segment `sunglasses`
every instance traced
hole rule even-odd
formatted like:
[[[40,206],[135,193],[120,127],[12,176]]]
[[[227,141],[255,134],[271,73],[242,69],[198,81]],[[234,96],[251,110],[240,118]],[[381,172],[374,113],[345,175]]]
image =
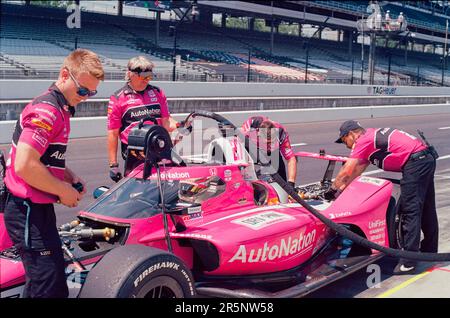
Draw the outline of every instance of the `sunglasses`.
[[[69,69],[68,72],[72,80],[73,80],[77,87],[77,94],[80,96],[87,96],[91,97],[97,94],[97,90],[94,90],[92,91],[85,87],[81,86],[71,73]]]
[[[142,70],[141,68],[136,68],[129,71],[138,74],[139,77],[146,79],[148,79],[152,77],[153,73],[151,69]]]

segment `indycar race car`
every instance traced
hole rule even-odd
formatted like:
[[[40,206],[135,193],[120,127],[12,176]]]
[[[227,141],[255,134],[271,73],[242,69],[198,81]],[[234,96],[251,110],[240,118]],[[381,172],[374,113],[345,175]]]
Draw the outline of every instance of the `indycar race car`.
[[[128,156],[125,164],[127,176],[110,189],[101,186],[94,193],[95,200],[71,222],[60,226],[59,231],[67,263],[66,272],[71,297],[95,298],[102,297],[174,298],[178,297],[301,297],[380,259],[385,254],[360,245],[336,232],[313,215],[285,191],[285,187],[269,174],[264,174],[245,146],[245,142],[234,125],[218,114],[202,111],[191,113],[184,122],[187,128],[194,118],[209,118],[215,120],[222,135],[209,144],[206,159],[199,160],[183,158],[176,153],[169,134],[161,126],[140,124],[130,133]],[[346,157],[302,152],[295,154],[302,159],[325,160],[328,164],[322,180],[298,187],[294,190],[305,202],[325,217],[373,243],[386,247],[399,247],[397,207],[399,188],[392,180],[363,176],[356,178],[336,200],[328,201],[322,196],[330,187],[335,166],[346,161]],[[25,272],[18,253],[11,244],[0,213],[0,297],[21,297],[25,282]]]

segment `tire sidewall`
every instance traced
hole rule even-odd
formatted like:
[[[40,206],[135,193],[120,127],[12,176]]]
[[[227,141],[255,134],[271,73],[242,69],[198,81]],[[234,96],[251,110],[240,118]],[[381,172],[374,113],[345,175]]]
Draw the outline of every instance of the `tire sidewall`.
[[[122,298],[130,298],[143,297],[142,293],[153,285],[156,279],[158,280],[158,286],[161,281],[167,287],[174,289],[175,297],[191,298],[196,296],[195,290],[194,281],[190,272],[183,263],[175,256],[168,254],[159,254],[142,262],[125,280],[119,290],[117,297]]]
[[[397,202],[392,196],[388,206],[387,217],[386,215],[387,220],[388,230],[389,243],[389,247],[396,249],[402,249],[401,226],[401,214],[399,214],[400,208],[400,197]]]

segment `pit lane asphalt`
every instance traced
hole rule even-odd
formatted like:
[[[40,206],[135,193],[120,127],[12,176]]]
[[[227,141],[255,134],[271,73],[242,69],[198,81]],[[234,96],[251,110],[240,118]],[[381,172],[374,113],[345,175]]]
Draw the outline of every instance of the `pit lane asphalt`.
[[[377,262],[381,270],[381,280],[379,288],[367,288],[367,281],[373,272],[367,272],[363,269],[312,294],[308,297],[374,298],[374,297],[450,297],[450,292],[443,293],[444,286],[450,286],[450,273],[447,267],[450,263],[442,264],[420,263],[418,274],[422,273],[433,265],[443,270],[434,271],[425,277],[412,275],[394,276],[390,274],[397,261],[392,258],[386,257]],[[450,252],[450,185],[450,114],[430,115],[369,119],[348,118],[359,120],[363,127],[396,127],[417,135],[416,129],[422,130],[429,141],[435,145],[441,157],[438,161],[435,176],[436,200],[438,212],[440,231],[439,252]],[[103,185],[110,186],[114,183],[108,177],[109,170],[107,156],[106,137],[75,139],[70,141],[67,154],[67,165],[87,182],[87,193],[80,203],[78,208],[70,209],[60,205],[56,205],[57,223],[61,224],[75,219],[77,211],[86,207],[92,200],[92,191],[97,187]],[[325,149],[326,153],[333,154],[348,155],[349,151],[342,145],[333,143],[338,135],[338,131],[341,121],[328,121],[305,124],[289,124],[285,126],[289,133],[292,144],[307,144],[295,146],[295,150],[317,152],[321,149]],[[325,162],[309,159],[300,159],[299,166],[297,184],[304,184],[320,180],[325,169]],[[401,174],[395,173],[376,172],[377,168],[372,166],[366,171],[373,176],[385,176],[401,178]],[[10,145],[0,145],[0,149],[7,153]],[[441,282],[441,287],[437,282],[427,284],[427,278],[430,282],[437,281]],[[436,279],[434,273],[440,273]],[[420,283],[420,287],[414,288]]]

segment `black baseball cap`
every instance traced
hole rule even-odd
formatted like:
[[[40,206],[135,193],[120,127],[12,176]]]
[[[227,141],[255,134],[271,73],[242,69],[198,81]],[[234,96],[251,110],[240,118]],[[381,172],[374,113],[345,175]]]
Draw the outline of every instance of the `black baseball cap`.
[[[342,143],[344,142],[340,139],[345,136],[351,131],[357,129],[362,128],[362,127],[359,122],[352,120],[348,120],[343,123],[340,128],[340,133],[339,138],[334,142],[338,143]]]

